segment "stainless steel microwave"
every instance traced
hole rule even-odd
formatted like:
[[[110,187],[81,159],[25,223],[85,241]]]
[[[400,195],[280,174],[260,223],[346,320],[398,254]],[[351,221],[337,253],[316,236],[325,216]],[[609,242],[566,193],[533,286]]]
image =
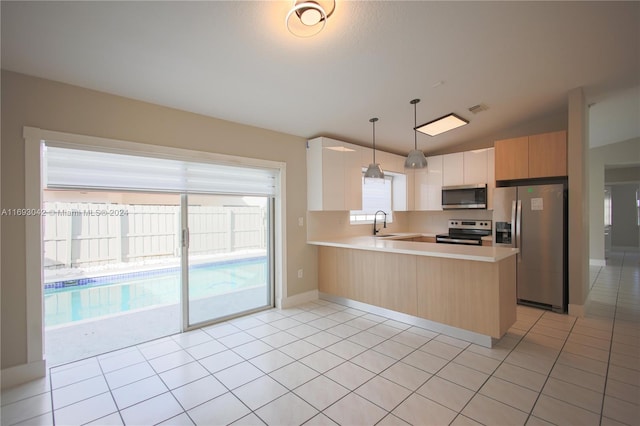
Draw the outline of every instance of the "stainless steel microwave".
[[[447,186],[442,187],[442,209],[487,209],[487,184],[477,184],[475,185],[469,185]]]

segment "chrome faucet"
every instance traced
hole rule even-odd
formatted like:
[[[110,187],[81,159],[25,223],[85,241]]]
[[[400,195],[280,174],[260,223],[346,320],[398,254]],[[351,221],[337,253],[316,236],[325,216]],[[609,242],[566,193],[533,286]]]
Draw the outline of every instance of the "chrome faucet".
[[[383,228],[386,228],[387,226],[386,222],[387,214],[383,211],[381,210],[377,210],[374,216],[373,233],[374,236],[378,234],[381,231],[378,229],[376,229],[377,221],[377,217],[378,213],[382,213],[384,215]]]

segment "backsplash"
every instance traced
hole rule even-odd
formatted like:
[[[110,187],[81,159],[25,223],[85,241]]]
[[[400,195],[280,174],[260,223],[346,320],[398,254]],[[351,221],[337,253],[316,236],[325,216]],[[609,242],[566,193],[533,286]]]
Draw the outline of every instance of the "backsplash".
[[[417,211],[393,212],[393,223],[389,223],[385,232],[406,232],[445,233],[448,229],[448,220],[453,219],[463,219],[492,220],[492,210],[451,210],[447,211]],[[351,225],[348,211],[308,211],[307,216],[307,240],[314,240],[371,235],[373,228],[372,224]]]
[[[307,240],[329,239],[334,238],[359,236],[372,235],[373,229],[373,224],[362,224],[354,225],[350,224],[349,211],[307,211]],[[388,223],[385,232],[404,232],[409,231],[409,212],[393,212],[393,223]],[[380,215],[378,220],[382,221],[382,215]]]
[[[414,232],[446,233],[448,229],[448,221],[452,219],[492,220],[493,214],[493,210],[479,210],[458,210],[436,211],[416,211],[406,212],[408,215],[408,226],[410,231]]]

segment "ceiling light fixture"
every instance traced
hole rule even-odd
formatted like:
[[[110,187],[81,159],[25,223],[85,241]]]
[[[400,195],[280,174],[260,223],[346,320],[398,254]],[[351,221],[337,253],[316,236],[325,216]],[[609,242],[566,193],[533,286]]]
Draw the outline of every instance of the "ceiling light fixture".
[[[420,101],[420,99],[414,99],[409,102],[414,105],[414,149],[408,155],[405,161],[404,167],[408,169],[421,169],[427,167],[427,161],[425,157],[423,152],[417,149],[417,133],[416,129],[417,117],[417,105]]]
[[[448,131],[465,125],[469,123],[469,121],[453,113],[451,113],[430,122],[423,124],[415,129],[430,136],[435,136]]]
[[[375,179],[377,180],[384,179],[384,174],[381,168],[380,164],[376,163],[375,158],[375,123],[380,119],[376,118],[372,118],[368,121],[371,122],[373,126],[373,161],[368,167],[364,175],[365,182],[369,179]]]
[[[335,0],[294,0],[293,6],[287,14],[285,22],[288,30],[296,36],[304,38],[314,36],[323,30],[326,25],[327,20],[333,13],[335,9]]]

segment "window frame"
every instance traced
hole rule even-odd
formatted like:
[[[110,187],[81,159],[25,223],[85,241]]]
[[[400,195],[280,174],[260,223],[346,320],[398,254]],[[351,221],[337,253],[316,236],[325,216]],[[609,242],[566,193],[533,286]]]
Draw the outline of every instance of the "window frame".
[[[393,201],[394,187],[393,182],[394,176],[398,175],[397,173],[389,172],[385,172],[385,181],[383,185],[388,185],[389,191],[389,211],[385,211],[382,207],[375,210],[383,210],[386,214],[386,223],[393,223],[393,212],[394,208]],[[363,224],[374,224],[375,212],[369,212],[362,210],[350,210],[349,214],[350,224],[354,225]],[[365,189],[367,188],[371,188],[371,185],[382,185],[379,183],[375,183],[367,182],[363,175],[366,169],[362,168],[362,187],[363,207],[364,205],[364,197],[366,196]]]
[[[275,225],[274,247],[275,265],[275,302],[277,308],[288,307],[291,303],[287,297],[287,270],[286,256],[287,248],[286,211],[286,162],[251,158],[173,147],[169,147],[48,130],[28,126],[24,126],[22,135],[24,140],[25,162],[25,181],[24,185],[25,209],[36,212],[42,209],[43,148],[45,144],[74,147],[74,146],[95,147],[112,152],[121,152],[164,157],[168,158],[189,159],[268,168],[277,169],[274,219]],[[27,364],[30,364],[30,378],[45,377],[47,365],[44,356],[44,334],[42,268],[42,221],[38,215],[25,216],[25,236],[26,320],[27,336],[26,340]]]

